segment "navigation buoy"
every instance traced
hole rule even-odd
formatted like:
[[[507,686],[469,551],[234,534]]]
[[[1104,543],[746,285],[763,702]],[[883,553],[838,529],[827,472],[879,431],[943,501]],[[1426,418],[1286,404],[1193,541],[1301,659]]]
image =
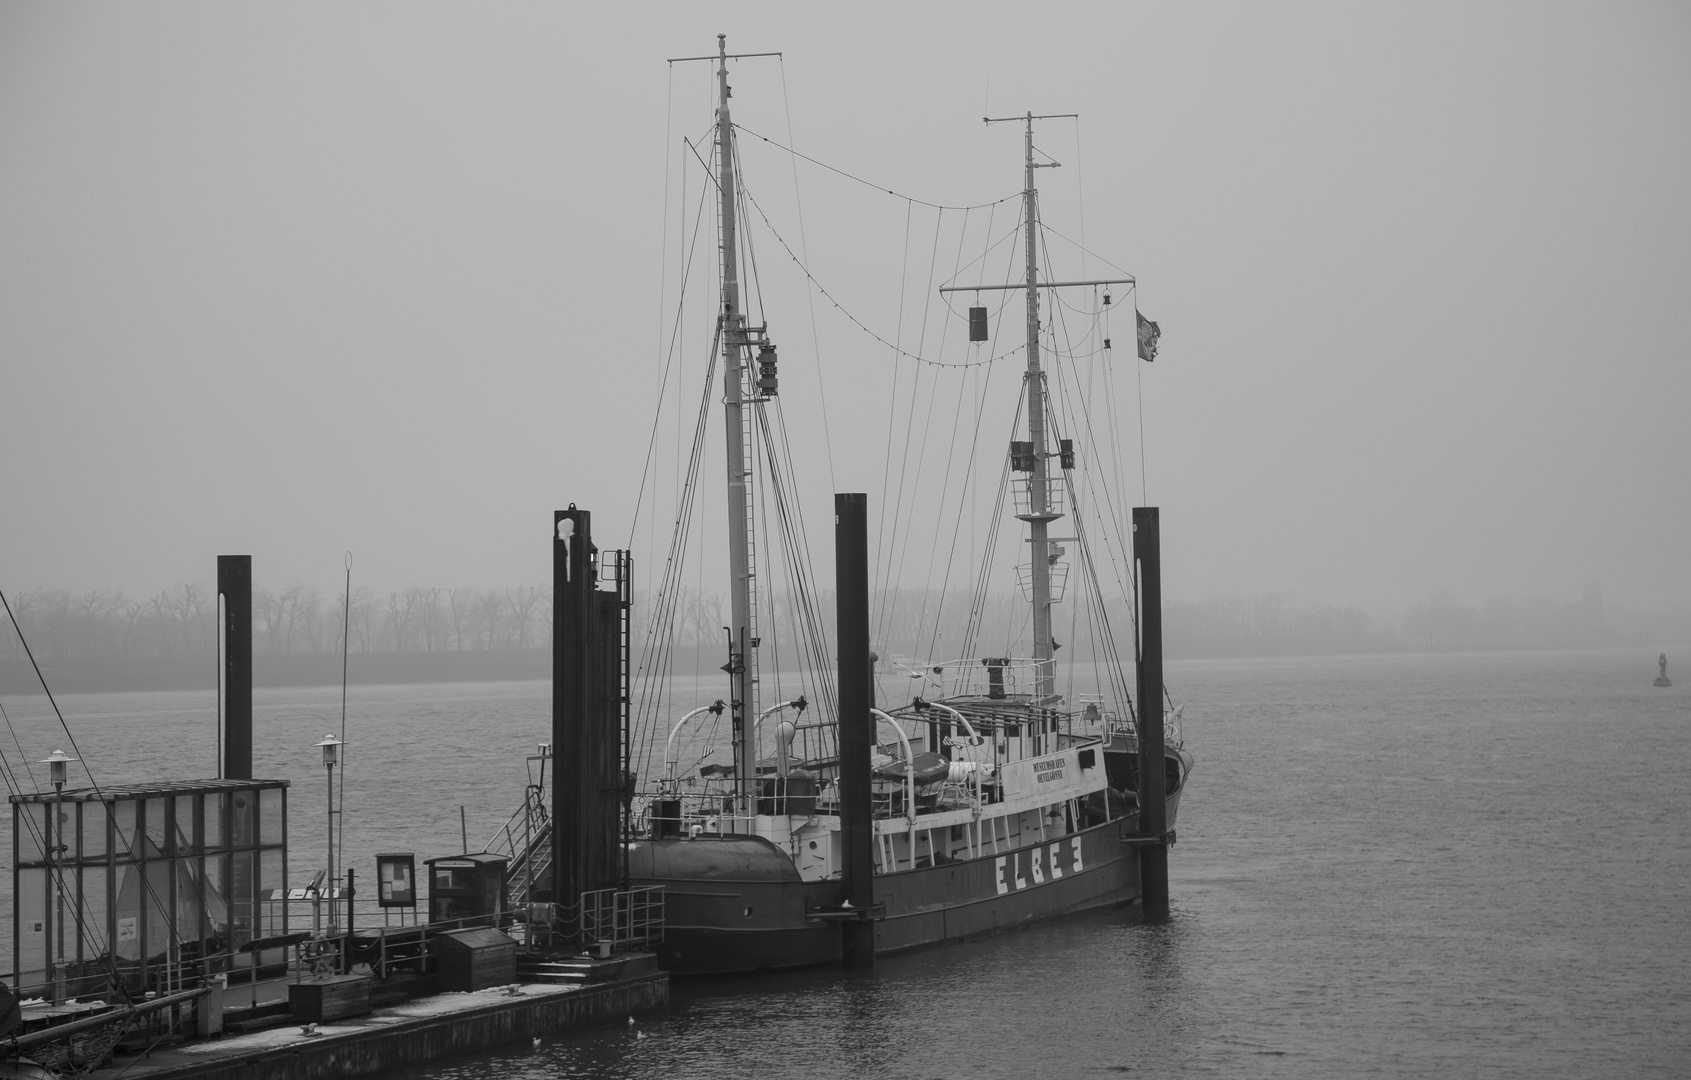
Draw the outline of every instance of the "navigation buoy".
[[[1667,660],[1664,652],[1659,658],[1660,674],[1654,681],[1653,685],[1657,687],[1670,687],[1672,684],[1667,675]]]

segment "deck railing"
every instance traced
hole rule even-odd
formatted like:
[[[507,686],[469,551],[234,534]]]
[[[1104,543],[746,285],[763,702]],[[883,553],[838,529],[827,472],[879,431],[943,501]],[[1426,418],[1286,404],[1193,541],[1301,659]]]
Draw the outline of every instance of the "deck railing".
[[[608,889],[582,893],[581,928],[583,937],[590,942],[609,942],[613,951],[649,948],[662,942],[664,931],[664,890],[660,885],[623,890]]]

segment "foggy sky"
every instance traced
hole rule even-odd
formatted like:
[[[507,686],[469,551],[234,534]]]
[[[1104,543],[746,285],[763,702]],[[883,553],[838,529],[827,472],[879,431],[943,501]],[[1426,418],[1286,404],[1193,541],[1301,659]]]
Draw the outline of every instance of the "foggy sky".
[[[550,511],[573,502],[593,510],[602,545],[626,540],[664,346],[664,226],[684,137],[699,139],[712,119],[707,65],[670,69],[665,59],[713,52],[718,31],[735,51],[782,50],[784,60],[736,64],[736,120],[905,194],[955,205],[993,200],[1019,189],[1020,131],[982,126],[982,113],[1080,112],[1080,123],[1039,137],[1065,167],[1045,174],[1048,220],[1139,277],[1139,306],[1163,325],[1162,355],[1143,371],[1150,502],[1161,505],[1170,597],[1290,591],[1307,600],[1395,606],[1445,587],[1471,601],[1498,591],[1576,596],[1587,581],[1630,605],[1691,601],[1691,381],[1683,316],[1691,289],[1691,9],[1675,4],[1166,5],[931,5],[570,5],[13,3],[0,20],[0,588],[120,586],[137,598],[178,582],[211,580],[217,553],[252,553],[258,583],[339,586],[347,549],[359,586],[494,585],[548,581]],[[801,449],[821,579],[832,582],[827,489],[881,492],[886,385],[854,377],[866,340],[823,327],[831,450],[812,426]],[[851,251],[854,222],[832,215],[815,172],[800,176],[812,262],[845,292],[897,268],[900,250]],[[805,311],[775,312],[795,386],[813,333]],[[791,184],[790,166],[768,158],[759,191]]]

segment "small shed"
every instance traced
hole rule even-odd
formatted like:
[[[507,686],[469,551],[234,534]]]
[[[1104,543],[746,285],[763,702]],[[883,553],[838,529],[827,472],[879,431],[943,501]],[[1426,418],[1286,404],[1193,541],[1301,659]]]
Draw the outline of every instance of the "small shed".
[[[517,942],[497,929],[484,927],[452,931],[435,936],[431,942],[431,953],[434,958],[439,988],[443,992],[455,991],[466,992],[507,985],[516,981],[516,962]]]
[[[494,921],[505,912],[507,860],[505,856],[483,852],[434,858],[424,861],[430,869],[431,888],[429,908],[430,922],[435,923],[459,920]]]

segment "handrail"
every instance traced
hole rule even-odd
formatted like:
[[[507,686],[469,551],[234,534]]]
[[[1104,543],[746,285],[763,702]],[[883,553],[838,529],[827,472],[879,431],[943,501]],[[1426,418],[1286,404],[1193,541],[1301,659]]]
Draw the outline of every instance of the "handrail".
[[[899,723],[892,717],[880,709],[871,708],[871,714],[890,723],[897,734],[905,755],[905,783],[906,787],[905,812],[908,823],[908,841],[911,863],[914,867],[916,843],[916,818],[914,772],[914,755],[908,739]]]
[[[526,786],[523,803],[494,834],[481,851],[494,852],[501,836],[506,838],[506,850],[514,856],[517,850],[516,841],[512,831],[519,819],[531,819],[535,813],[545,814],[545,804],[543,799],[538,797],[539,784]]]
[[[713,712],[720,716],[725,704],[720,700],[693,710],[683,716],[672,729],[666,742],[664,757],[666,779],[674,781],[678,757],[673,757],[671,752],[674,748],[676,738],[683,726],[697,716],[705,712]]]
[[[967,718],[961,712],[942,703],[936,702],[929,702],[930,706],[948,714],[955,718],[967,730],[972,746],[980,746],[983,741]],[[976,804],[975,808],[978,815],[982,797],[982,785],[981,770],[978,762],[973,762],[976,766],[972,771],[974,782]]]

